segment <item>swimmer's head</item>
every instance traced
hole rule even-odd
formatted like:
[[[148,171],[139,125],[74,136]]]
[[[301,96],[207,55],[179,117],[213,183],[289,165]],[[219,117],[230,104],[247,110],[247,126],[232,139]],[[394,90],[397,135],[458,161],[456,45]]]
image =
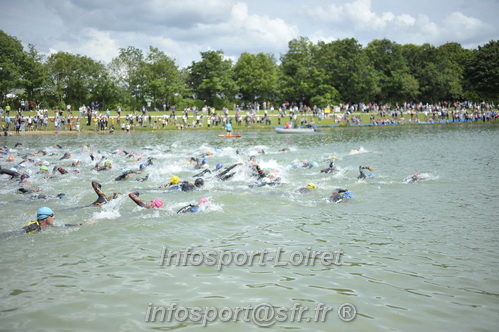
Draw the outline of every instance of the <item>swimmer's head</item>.
[[[143,163],[141,164],[140,164],[139,168],[142,169],[146,168],[148,165],[144,163]]]
[[[311,183],[307,184],[307,189],[312,189],[310,190],[316,189],[316,185],[314,183]]]
[[[37,211],[37,219],[38,221],[43,220],[53,215],[54,214],[52,209],[48,207],[40,207]]]
[[[155,199],[151,201],[151,207],[155,208],[159,208],[163,207],[164,204],[162,200],[158,199]]]
[[[217,170],[223,167],[223,164],[221,163],[217,163],[216,168]]]
[[[172,176],[170,179],[170,183],[173,184],[178,184],[180,182],[180,178],[177,176]]]
[[[200,199],[198,203],[198,206],[205,205],[203,204],[208,204],[209,202],[209,198],[205,197],[204,197]]]
[[[199,188],[204,186],[204,180],[201,178],[197,178],[195,181],[195,186]]]

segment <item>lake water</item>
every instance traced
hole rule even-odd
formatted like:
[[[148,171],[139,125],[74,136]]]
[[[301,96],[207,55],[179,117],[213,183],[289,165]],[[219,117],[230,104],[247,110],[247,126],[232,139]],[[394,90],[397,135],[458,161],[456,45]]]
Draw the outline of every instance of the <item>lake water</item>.
[[[246,132],[238,139],[217,138],[215,132],[168,132],[103,135],[55,135],[1,137],[1,145],[24,144],[17,149],[20,155],[43,149],[55,154],[39,157],[73,171],[61,157],[65,151],[81,161],[81,174],[31,175],[33,186],[42,185],[47,196],[65,192],[69,199],[32,200],[17,192],[17,181],[1,176],[1,272],[0,331],[137,331],[158,330],[253,331],[261,325],[272,325],[271,330],[334,331],[496,331],[499,324],[499,189],[497,177],[499,126],[443,125],[409,127],[336,128],[309,135],[281,135],[268,131]],[[214,152],[206,158],[212,170],[217,163],[227,165],[246,161],[254,154],[262,167],[277,171],[286,184],[249,189],[254,180],[247,165],[236,166],[234,177],[225,183],[206,178],[206,188],[193,192],[166,192],[158,187],[174,175],[190,181],[197,171],[185,159],[206,152]],[[79,227],[51,227],[36,235],[5,236],[34,219],[38,206],[51,206],[59,223],[78,223],[95,219],[96,224]],[[166,203],[162,209],[141,209],[125,195],[102,207],[72,208],[88,205],[97,197],[90,184],[93,179],[101,183],[104,193],[138,191],[144,200],[161,199]],[[209,253],[237,257],[240,261],[220,268],[204,261],[198,266],[170,266],[160,255],[174,251],[195,251],[194,259]],[[147,181],[113,181],[123,168],[135,169],[149,157],[155,158],[144,174],[150,174]],[[204,326],[194,318],[183,319],[188,307],[212,308],[224,316]],[[356,197],[343,205],[324,201],[335,188],[348,188]],[[88,152],[108,157],[114,163],[111,171],[95,172]],[[266,304],[283,313],[276,322],[250,319]],[[179,208],[198,201],[202,197],[210,197],[211,204],[199,213],[175,214]],[[336,255],[334,265],[316,258],[298,265],[300,256],[312,251]],[[359,165],[374,167],[375,177],[360,182],[356,179]],[[340,172],[332,174],[319,173],[334,155]],[[319,163],[319,168],[290,167],[295,159]],[[324,322],[314,321],[321,305],[331,308]],[[414,173],[421,173],[425,179],[409,185],[402,181]],[[318,187],[309,194],[297,194],[296,190],[312,182]],[[117,148],[138,154],[132,158],[109,153]],[[237,308],[244,308],[236,321],[223,322]],[[308,308],[299,320],[293,308]],[[172,317],[161,319],[161,307]],[[351,150],[359,148],[367,152],[350,155]],[[2,167],[11,167],[3,156]],[[158,314],[154,322],[151,313],[155,308]],[[289,146],[290,152],[277,152]],[[38,167],[28,165],[35,173]]]

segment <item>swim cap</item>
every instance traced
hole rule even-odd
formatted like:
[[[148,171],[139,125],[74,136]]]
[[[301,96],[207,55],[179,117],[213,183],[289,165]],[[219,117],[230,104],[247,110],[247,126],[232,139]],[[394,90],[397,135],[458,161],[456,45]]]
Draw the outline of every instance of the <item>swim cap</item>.
[[[126,174],[126,173],[130,172],[130,170],[126,168],[122,169],[122,174]]]
[[[209,203],[209,198],[205,197],[204,197],[200,199],[198,203],[199,206],[205,204]]]
[[[7,161],[12,162],[10,161],[14,161],[15,157],[11,155],[11,156],[8,157]]]
[[[56,196],[56,197],[60,199],[66,199],[69,197],[63,193],[61,193]]]
[[[207,160],[205,159],[203,159],[201,164],[203,165],[207,163]]]
[[[37,212],[37,220],[43,220],[54,214],[52,209],[51,209],[48,207],[40,207]]]
[[[43,160],[42,165],[47,166],[49,166],[49,162],[48,161],[44,161]]]
[[[221,163],[217,163],[216,168],[217,169],[219,169],[223,167],[223,164]]]
[[[312,162],[311,165],[313,167],[318,167],[318,166],[317,162]]]
[[[106,162],[105,160],[104,166],[106,166],[106,167],[111,165],[111,163],[108,159]]]
[[[148,165],[144,163],[143,163],[141,164],[140,164],[139,168],[142,169],[146,168]]]
[[[204,180],[201,178],[197,178],[195,181],[195,186],[198,187],[202,187],[204,184]]]
[[[32,174],[32,170],[31,169],[27,169],[25,172],[25,174],[29,175],[28,176]]]
[[[291,164],[292,167],[297,167],[299,165],[298,162],[294,161],[292,161]]]
[[[160,208],[164,205],[162,200],[158,199],[155,199],[151,201],[151,207],[156,208]]]
[[[313,183],[309,183],[308,185],[307,183],[307,188],[310,189],[316,189],[316,185]]]
[[[46,165],[42,165],[40,168],[40,171],[44,172],[47,171],[48,173],[48,167]]]
[[[173,184],[178,184],[180,182],[180,178],[177,176],[172,176],[170,179],[170,183]]]
[[[11,169],[10,167],[10,171],[17,172],[18,172],[18,169],[16,167],[12,167]]]
[[[350,192],[348,191],[344,193],[343,196],[345,198],[354,198],[355,196]]]

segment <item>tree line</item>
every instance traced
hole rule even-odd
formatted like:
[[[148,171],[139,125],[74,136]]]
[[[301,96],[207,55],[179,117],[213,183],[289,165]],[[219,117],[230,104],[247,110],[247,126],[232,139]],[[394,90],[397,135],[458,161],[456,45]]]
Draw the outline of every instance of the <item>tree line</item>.
[[[0,30],[0,99],[3,107],[10,103],[15,110],[23,99],[46,108],[64,108],[68,104],[78,107],[93,102],[105,108],[121,107],[135,109],[148,105],[152,108],[162,109],[211,106],[217,108],[268,102],[278,106],[285,102],[322,107],[344,103],[374,102],[383,103],[423,102],[428,103],[459,100],[495,102],[499,99],[499,39],[473,49],[465,49],[457,42],[449,42],[440,46],[406,44],[402,45],[387,39],[374,40],[364,47],[354,38],[314,43],[304,36],[289,41],[287,53],[281,54],[279,61],[271,54],[257,54],[243,53],[235,62],[225,57],[223,50],[200,52],[201,60],[181,69],[174,59],[152,45],[146,53],[132,46],[119,50],[119,55],[106,65],[89,57],[60,51],[44,58],[31,43],[26,50],[18,39]],[[8,93],[14,93],[14,99],[7,98]]]

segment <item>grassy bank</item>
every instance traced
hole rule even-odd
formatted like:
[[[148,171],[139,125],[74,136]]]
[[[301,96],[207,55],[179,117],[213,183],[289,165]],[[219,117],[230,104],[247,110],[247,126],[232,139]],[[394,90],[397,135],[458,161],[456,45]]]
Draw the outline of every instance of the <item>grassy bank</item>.
[[[92,119],[91,125],[87,126],[87,117],[79,117],[77,110],[70,115],[65,113],[63,118],[70,119],[70,124],[66,123],[58,130],[55,127],[55,111],[49,111],[49,121],[47,126],[30,127],[26,126],[24,131],[16,133],[13,122],[8,132],[10,135],[25,134],[52,134],[56,133],[65,134],[75,134],[79,132],[90,133],[109,133],[111,125],[114,126],[115,132],[122,132],[122,123],[126,123],[125,118],[122,112],[120,123],[118,121],[118,114],[114,110],[111,115],[106,129],[102,130],[98,130],[97,120]],[[187,126],[183,126],[181,118],[181,114],[177,113],[177,124],[175,124],[169,119],[168,124],[163,125],[163,117],[165,112],[148,112],[151,117],[150,123],[148,116],[142,125],[138,125],[136,121],[130,131],[157,131],[198,130],[208,130],[223,133],[224,129],[222,124],[208,126],[208,115],[203,115],[199,125],[192,125],[196,118],[195,114],[189,113]],[[323,130],[327,128],[342,127],[351,127],[371,125],[371,116],[374,114],[366,113],[354,113],[345,118],[338,113],[320,119],[312,114],[299,115],[297,119],[297,125],[301,127],[301,119],[306,119],[308,123],[313,123]],[[412,118],[409,116],[393,119],[397,125],[410,126],[418,126],[424,124],[440,124],[442,120],[446,122],[442,125],[499,123],[497,120],[481,121],[452,122],[452,118],[448,119],[434,119],[421,113]],[[254,122],[247,125],[244,120],[239,125],[234,119],[234,113],[233,111],[228,113],[233,122],[233,126],[234,132],[253,130],[269,130],[276,126],[284,126],[287,122],[291,122],[289,116],[284,116],[279,120],[279,115],[277,112],[269,113],[270,124]],[[381,122],[392,122],[390,118],[380,118],[379,115],[374,115],[376,121]],[[35,116],[36,112],[25,112],[26,116]],[[261,111],[256,114],[262,118],[265,112]],[[383,126],[390,125],[387,123],[377,125]],[[5,125],[5,120],[2,116],[3,125]],[[352,118],[359,120],[352,122]],[[170,111],[165,114],[170,115]],[[79,131],[77,130],[79,121]]]

